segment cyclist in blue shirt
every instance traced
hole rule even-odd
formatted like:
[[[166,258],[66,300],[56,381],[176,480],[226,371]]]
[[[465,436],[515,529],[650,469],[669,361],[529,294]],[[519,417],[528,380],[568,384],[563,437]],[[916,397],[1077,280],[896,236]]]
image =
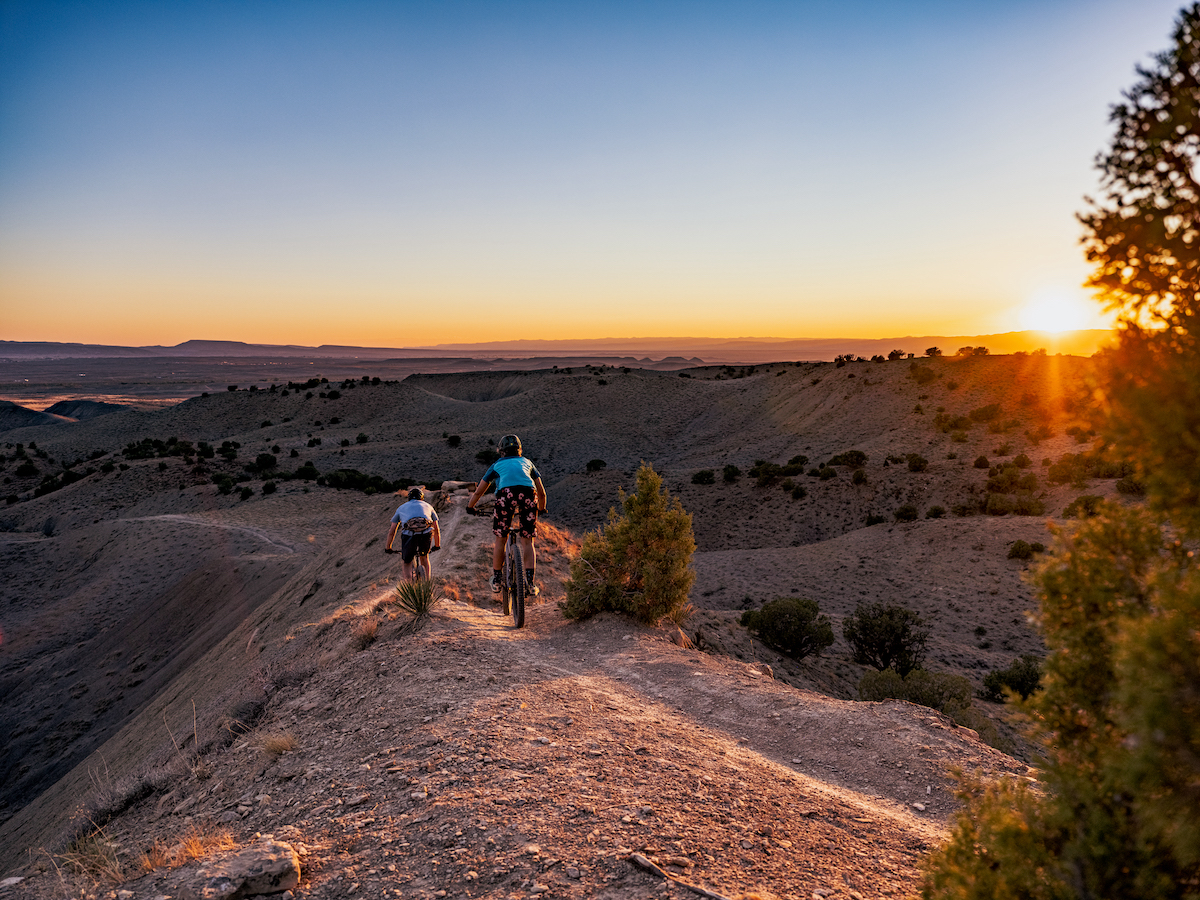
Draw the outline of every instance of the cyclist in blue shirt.
[[[530,596],[537,596],[540,591],[534,583],[535,571],[534,541],[538,512],[546,509],[546,493],[538,471],[532,462],[522,456],[521,442],[515,434],[503,436],[499,446],[500,458],[488,468],[467,504],[468,512],[474,512],[476,505],[491,483],[496,483],[496,496],[493,513],[493,531],[495,535],[491,587],[493,593],[500,593],[506,535],[515,515],[517,519],[521,553],[525,563],[526,593]]]

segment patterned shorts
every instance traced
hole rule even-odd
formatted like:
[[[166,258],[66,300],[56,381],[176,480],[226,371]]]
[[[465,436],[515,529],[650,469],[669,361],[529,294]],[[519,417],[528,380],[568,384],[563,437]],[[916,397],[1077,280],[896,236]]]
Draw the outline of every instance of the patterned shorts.
[[[496,493],[493,515],[493,532],[499,536],[505,536],[515,515],[517,522],[517,529],[522,536],[531,538],[535,536],[537,520],[537,503],[534,488],[526,486],[516,486],[499,489]]]

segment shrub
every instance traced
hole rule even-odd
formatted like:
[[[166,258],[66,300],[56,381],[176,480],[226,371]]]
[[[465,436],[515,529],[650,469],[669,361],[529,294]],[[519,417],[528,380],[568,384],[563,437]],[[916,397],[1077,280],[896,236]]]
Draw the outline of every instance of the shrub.
[[[1045,551],[1045,546],[1039,542],[1030,543],[1023,540],[1016,540],[1011,546],[1007,555],[1007,559],[1017,559],[1026,560],[1032,558],[1033,554]]]
[[[834,642],[833,629],[828,617],[822,614],[816,601],[799,598],[779,598],[765,604],[761,610],[744,612],[740,620],[741,624],[751,631],[756,633],[763,642],[774,649],[794,659],[802,659],[811,654],[818,654]]]
[[[243,486],[240,491],[240,498],[243,502],[248,499],[254,495],[254,489],[248,486]]]
[[[973,692],[970,683],[965,677],[931,672],[917,668],[902,676],[892,669],[866,673],[859,682],[859,692],[861,699],[876,702],[887,699],[899,699],[937,710],[951,716],[970,706]]]
[[[980,693],[981,698],[995,702],[1003,702],[1005,698],[1005,688],[1011,689],[1023,699],[1027,698],[1040,687],[1042,670],[1041,661],[1037,656],[1027,654],[1015,659],[1011,666],[1002,670],[994,670],[983,678],[983,689]]]
[[[975,409],[970,411],[969,416],[972,421],[983,423],[990,422],[998,418],[1001,413],[1001,406],[997,403],[993,403]]]
[[[868,457],[864,452],[857,450],[850,450],[836,455],[827,462],[827,466],[845,466],[853,468],[859,468],[866,464]]]
[[[735,482],[742,474],[740,468],[732,464],[728,464],[723,467],[722,474],[724,482],[729,483]]]
[[[976,469],[990,469],[990,463],[987,457],[983,455],[979,455],[976,459],[973,464]]]
[[[478,463],[485,466],[489,466],[501,457],[499,453],[495,448],[486,448],[476,453],[475,458]]]
[[[1028,468],[1032,465],[1032,461],[1024,452],[1015,457],[1013,463],[1020,468]]]
[[[818,473],[819,480],[829,480],[837,477],[836,469],[832,466],[827,466],[820,469]]]
[[[710,485],[715,483],[715,472],[710,469],[705,469],[697,472],[692,476],[691,483],[701,485]]]
[[[690,514],[663,488],[661,478],[648,463],[642,463],[636,475],[637,489],[631,496],[619,491],[622,513],[611,510],[608,523],[597,531],[589,532],[571,566],[563,612],[567,618],[584,618],[606,610],[621,612],[649,624],[676,613],[686,602],[695,576],[690,564],[695,545]]]
[[[276,469],[278,462],[276,456],[270,453],[263,453],[257,455],[254,463],[246,466],[245,468],[250,471],[260,472],[267,472]]]
[[[851,479],[852,484],[857,485],[861,485],[866,484],[868,479],[864,470],[862,469],[855,469]]]
[[[877,524],[885,523],[887,520],[885,516],[868,514],[865,523],[866,527],[870,527]]]
[[[880,670],[893,669],[903,677],[921,665],[929,633],[920,615],[899,605],[876,602],[860,606],[843,622],[843,635],[852,648],[854,661]]]
[[[915,520],[919,517],[919,512],[914,504],[905,504],[895,510],[893,514],[896,522],[910,522]]]
[[[928,460],[916,453],[909,453],[906,457],[909,472],[923,472],[927,470],[928,466]]]
[[[320,473],[311,461],[306,461],[295,471],[295,477],[305,480],[313,480],[319,477]]]
[[[592,459],[586,463],[585,467],[587,472],[596,472],[606,468],[606,462],[601,459]]]
[[[356,438],[356,443],[360,445],[365,444],[369,442],[369,438],[367,434],[359,432]]]
[[[808,495],[806,490],[802,485],[796,484],[791,488],[791,496],[793,500],[799,500],[803,499]]]
[[[944,517],[946,513],[946,509],[942,506],[938,505],[934,505],[929,508],[926,513],[926,519],[938,519]]]
[[[460,435],[454,434],[446,436],[446,442],[450,448],[456,448],[460,446],[462,440]]]
[[[1096,516],[1100,511],[1103,498],[1095,495],[1080,495],[1065,508],[1063,514],[1064,518],[1090,518]]]
[[[1124,495],[1140,497],[1145,495],[1145,486],[1142,481],[1131,475],[1118,479],[1115,485],[1116,489]]]
[[[263,496],[275,493],[277,489],[276,481],[265,481],[262,487]]]
[[[39,475],[39,470],[31,460],[26,460],[17,467],[13,474],[18,477],[29,477]]]

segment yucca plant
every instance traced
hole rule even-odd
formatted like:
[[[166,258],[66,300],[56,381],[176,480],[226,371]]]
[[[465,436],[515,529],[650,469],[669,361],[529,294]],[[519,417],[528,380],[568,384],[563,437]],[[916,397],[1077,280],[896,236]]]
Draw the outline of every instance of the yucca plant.
[[[395,591],[396,595],[395,604],[418,619],[430,614],[433,608],[442,598],[431,579],[421,579],[416,581],[406,581],[398,584]]]

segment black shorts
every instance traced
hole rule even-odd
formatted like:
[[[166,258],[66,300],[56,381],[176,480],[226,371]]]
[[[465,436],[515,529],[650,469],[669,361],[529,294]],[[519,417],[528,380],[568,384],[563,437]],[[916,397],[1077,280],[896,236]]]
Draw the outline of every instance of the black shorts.
[[[414,557],[419,556],[423,557],[429,555],[432,541],[432,532],[427,532],[418,534],[401,534],[401,547],[402,559],[405,564],[411,563]]]
[[[524,537],[533,538],[536,532],[537,516],[537,502],[534,487],[519,485],[500,489],[496,494],[493,512],[493,532],[500,537],[506,535],[514,518],[517,520],[517,531]]]

